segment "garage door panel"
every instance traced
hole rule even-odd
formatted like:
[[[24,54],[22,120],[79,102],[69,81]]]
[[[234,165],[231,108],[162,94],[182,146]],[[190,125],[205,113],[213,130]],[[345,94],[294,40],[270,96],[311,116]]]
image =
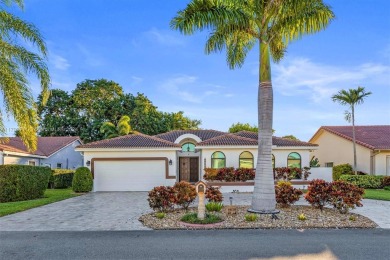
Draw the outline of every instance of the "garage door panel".
[[[166,180],[165,177],[165,161],[160,160],[152,161],[135,161],[96,161],[94,167],[94,191],[148,191],[156,186],[165,185]]]

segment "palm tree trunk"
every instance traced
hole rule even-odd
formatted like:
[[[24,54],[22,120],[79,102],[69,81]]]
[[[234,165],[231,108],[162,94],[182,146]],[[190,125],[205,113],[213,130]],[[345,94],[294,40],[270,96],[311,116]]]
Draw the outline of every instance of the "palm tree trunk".
[[[273,109],[273,93],[271,79],[269,48],[268,44],[260,42],[260,55],[259,78],[258,103],[258,155],[257,159],[255,183],[251,207],[248,211],[260,213],[272,213],[279,212],[275,210],[276,204],[274,182],[272,166],[272,131]]]
[[[355,176],[356,174],[357,176],[357,162],[356,145],[355,132],[355,128],[354,111],[354,107],[352,104],[352,124],[353,146],[354,165],[353,168]]]

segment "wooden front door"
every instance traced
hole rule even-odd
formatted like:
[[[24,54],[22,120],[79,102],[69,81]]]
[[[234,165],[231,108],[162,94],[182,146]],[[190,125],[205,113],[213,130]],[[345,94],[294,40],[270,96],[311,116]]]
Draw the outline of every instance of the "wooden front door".
[[[179,166],[180,164],[179,173],[179,181],[195,182],[199,181],[199,158],[195,157],[180,157],[179,160]]]

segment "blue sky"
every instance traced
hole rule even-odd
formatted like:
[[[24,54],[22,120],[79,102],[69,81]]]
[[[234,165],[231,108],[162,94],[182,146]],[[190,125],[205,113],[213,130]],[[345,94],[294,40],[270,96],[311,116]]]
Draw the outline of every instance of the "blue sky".
[[[208,32],[203,32],[188,37],[170,29],[169,22],[179,9],[183,9],[189,1],[183,0],[156,1],[133,0],[54,0],[25,0],[25,11],[14,11],[21,18],[35,24],[45,37],[49,50],[48,62],[52,79],[52,87],[71,91],[82,80],[104,78],[118,82],[126,91],[134,94],[138,92],[145,93],[161,111],[184,111],[188,117],[202,120],[201,128],[227,131],[232,123],[239,122],[257,124],[258,50],[254,48],[241,69],[229,70],[226,64],[224,53],[204,55],[204,45]],[[272,72],[274,91],[274,128],[277,136],[292,134],[303,140],[308,140],[321,125],[345,125],[344,114],[346,108],[332,102],[330,96],[341,89],[355,88],[359,85],[374,93],[356,111],[356,123],[360,125],[379,124],[390,124],[390,0],[327,0],[337,17],[327,30],[292,43],[285,58],[278,64],[272,64]],[[31,86],[36,95],[39,91],[39,83],[32,79]],[[6,125],[15,126],[10,119]]]

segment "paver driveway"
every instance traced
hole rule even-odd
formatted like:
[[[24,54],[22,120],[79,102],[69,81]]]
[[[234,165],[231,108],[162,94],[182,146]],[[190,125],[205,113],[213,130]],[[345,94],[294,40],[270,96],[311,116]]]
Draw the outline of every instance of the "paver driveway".
[[[138,219],[141,215],[151,211],[148,205],[147,198],[147,192],[100,192],[96,193],[92,193],[43,206],[22,212],[5,216],[0,218],[0,231],[72,231],[95,230],[143,230],[148,229],[141,224]]]

